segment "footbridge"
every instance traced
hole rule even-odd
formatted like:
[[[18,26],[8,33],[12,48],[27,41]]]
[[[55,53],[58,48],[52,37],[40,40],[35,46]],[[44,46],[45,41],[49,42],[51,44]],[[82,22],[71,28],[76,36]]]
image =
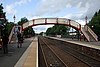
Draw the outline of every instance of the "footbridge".
[[[84,35],[88,42],[89,41],[98,41],[98,38],[96,34],[86,25],[82,25],[75,21],[70,19],[62,18],[36,18],[38,19],[33,19],[23,24],[21,28],[21,31],[23,31],[28,28],[34,26],[41,25],[54,24],[60,24],[71,27],[75,29],[80,31],[80,33]]]

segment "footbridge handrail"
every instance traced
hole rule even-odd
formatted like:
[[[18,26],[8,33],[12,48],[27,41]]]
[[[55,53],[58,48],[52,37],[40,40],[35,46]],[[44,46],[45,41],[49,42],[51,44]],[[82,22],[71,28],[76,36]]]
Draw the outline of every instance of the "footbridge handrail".
[[[80,30],[84,35],[88,41],[91,41],[91,39],[85,28],[87,26],[82,27],[82,25],[75,21],[70,19],[64,18],[36,18],[38,19],[33,19],[27,22],[22,25],[22,30],[25,30],[26,28],[38,25],[42,25],[51,24],[61,24],[72,27],[77,30]],[[95,33],[89,28],[88,27],[90,34],[91,34],[93,38],[95,38],[96,41],[99,41],[97,39],[97,35],[95,35]]]
[[[36,25],[49,24],[62,24],[71,26],[75,28],[80,29],[80,24],[73,20],[68,19],[64,18],[36,18],[38,19],[34,19],[25,23],[22,25],[23,29],[27,28],[28,27]]]
[[[85,24],[85,28],[87,28],[87,29],[94,38],[97,42],[98,41],[98,37],[91,29],[91,28],[86,25]]]
[[[81,29],[82,32],[88,41],[90,41],[90,38],[85,31],[84,26],[82,26]]]
[[[15,27],[14,25],[11,31],[9,36],[9,40],[8,43],[10,43],[13,33],[13,32],[15,28]]]

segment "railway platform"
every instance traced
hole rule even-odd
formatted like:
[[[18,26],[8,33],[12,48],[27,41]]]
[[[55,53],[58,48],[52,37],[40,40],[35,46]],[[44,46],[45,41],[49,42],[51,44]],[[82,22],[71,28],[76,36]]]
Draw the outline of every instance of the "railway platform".
[[[14,67],[38,67],[38,41],[36,36],[30,45],[21,57],[15,65]]]
[[[15,65],[14,67],[38,67],[38,39],[36,36],[30,45],[21,57]],[[98,49],[100,50],[100,42],[83,42],[75,40],[70,40],[62,38],[50,37],[51,38],[64,41],[76,44],[85,46],[93,48]]]
[[[70,39],[64,38],[50,37],[51,38],[64,41],[71,43],[80,45],[88,47],[95,49],[99,49],[100,51],[100,41],[96,42],[92,42],[80,41],[76,40],[72,39],[74,40]]]

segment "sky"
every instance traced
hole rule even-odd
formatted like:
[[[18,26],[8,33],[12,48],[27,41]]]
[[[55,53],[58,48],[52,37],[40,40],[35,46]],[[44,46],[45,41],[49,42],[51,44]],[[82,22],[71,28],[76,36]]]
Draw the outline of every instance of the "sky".
[[[3,3],[4,11],[6,12],[6,16],[8,20],[8,21],[13,22],[14,22],[13,16],[15,15],[16,17],[15,22],[16,24],[19,20],[20,21],[21,18],[25,17],[29,20],[31,20],[35,18],[49,18],[47,17],[51,18],[50,17],[54,18],[55,17],[66,18],[74,20],[78,22],[83,25],[85,24],[85,19],[86,15],[88,18],[88,22],[91,19],[95,12],[99,10],[100,8],[100,0],[0,0],[0,3]],[[43,32],[45,32],[48,27],[52,27],[52,25],[38,25],[40,26],[36,26],[32,28],[34,29],[36,33]]]

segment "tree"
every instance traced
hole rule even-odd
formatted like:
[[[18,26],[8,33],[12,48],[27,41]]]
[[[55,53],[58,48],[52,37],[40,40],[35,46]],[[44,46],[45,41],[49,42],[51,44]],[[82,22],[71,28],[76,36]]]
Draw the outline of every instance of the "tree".
[[[2,5],[2,4],[1,2],[0,9],[0,13],[3,13],[3,9],[4,9]]]
[[[5,35],[7,35],[8,33],[8,28],[6,28],[7,26],[8,21],[7,20],[5,15],[6,13],[2,10],[4,9],[2,5],[2,4],[1,2],[0,9],[0,36]],[[9,36],[10,35],[8,35],[8,36]]]
[[[43,35],[44,32],[40,32],[39,35]]]
[[[99,8],[98,15],[100,15],[100,10]]]
[[[98,15],[97,11],[94,15],[94,17]]]
[[[51,27],[47,29],[46,34],[46,35],[50,35],[52,33],[51,30],[52,28]]]
[[[26,17],[25,17],[21,18],[21,19],[18,23],[18,25],[21,25],[29,21],[28,20]]]
[[[25,37],[28,37],[36,35],[35,34],[35,33],[32,27],[28,28],[23,32],[25,33],[23,33]],[[20,18],[22,19],[18,22],[18,25],[21,25],[29,21],[28,20],[25,16],[24,18]]]
[[[6,19],[5,12],[3,12],[3,8],[4,9],[2,5],[2,4],[1,2],[0,9],[0,27],[4,25],[6,23]]]
[[[6,27],[8,30],[7,34],[10,35],[12,29],[15,24],[12,22],[8,22],[6,26]]]
[[[100,38],[100,9],[99,11],[95,13],[91,20],[91,22],[90,20],[88,24],[91,29],[96,33],[99,38]]]
[[[52,27],[47,29],[46,34],[47,35],[65,35],[66,34],[68,30],[71,30],[69,28],[63,25],[55,25]]]

